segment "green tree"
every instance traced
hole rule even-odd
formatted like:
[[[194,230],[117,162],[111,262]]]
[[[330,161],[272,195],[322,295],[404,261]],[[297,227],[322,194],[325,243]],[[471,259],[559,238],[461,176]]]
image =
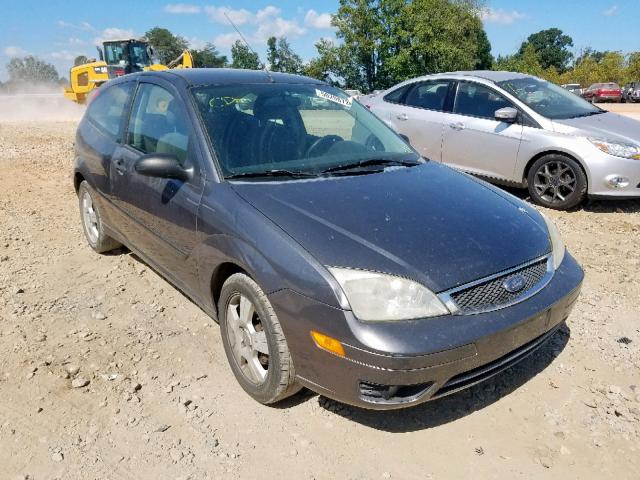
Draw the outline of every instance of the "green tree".
[[[166,28],[155,27],[145,32],[145,37],[154,50],[159,62],[165,65],[180,56],[183,51],[189,47],[189,44],[187,40],[181,36],[175,35]]]
[[[54,66],[34,56],[29,55],[22,58],[12,58],[6,66],[6,69],[9,76],[9,81],[12,83],[24,82],[25,83],[54,83],[59,80],[59,76]]]
[[[640,51],[638,52],[632,52],[628,57],[626,76],[625,82],[640,81]]]
[[[600,63],[604,57],[607,51],[597,51],[590,47],[586,47],[576,59],[575,62],[576,65],[582,61],[587,58],[592,58],[596,63]]]
[[[199,49],[191,50],[195,68],[219,68],[227,66],[227,57],[219,53],[215,46],[211,43],[206,43],[203,49]]]
[[[231,49],[232,65],[231,63],[232,68],[258,70],[262,68],[258,55],[240,40],[236,40],[236,42],[232,45]]]
[[[285,37],[275,38],[277,37],[270,37],[267,42],[267,60],[270,66],[270,70],[277,72],[283,72],[297,74],[302,73],[303,69],[303,63],[301,57],[294,52],[293,51]]]
[[[340,0],[340,6],[332,21],[337,30],[336,35],[342,42],[340,49],[345,60],[343,76],[348,86],[366,91],[388,87],[399,81],[412,77],[449,70],[487,68],[491,66],[490,45],[480,19],[482,2],[474,0]]]
[[[607,52],[599,63],[597,71],[600,82],[613,82],[622,83],[625,78],[625,56],[620,52]]]
[[[476,61],[475,70],[488,70],[492,68],[494,61],[493,55],[491,53],[491,44],[483,27],[476,30],[477,36],[476,43],[477,47],[476,54]]]
[[[380,15],[379,0],[340,0],[339,9],[332,19],[332,24],[337,28],[336,35],[342,42],[341,49],[350,51],[355,67],[349,72],[354,76],[346,75],[347,86],[370,92],[378,83],[378,70],[381,64],[381,52],[380,43],[384,41],[383,36],[384,24]]]
[[[495,69],[499,70],[519,72],[536,76],[543,76],[545,69],[541,64],[538,56],[533,45],[527,45],[522,51],[517,54],[498,58],[495,63]]]
[[[323,81],[329,81],[333,78],[340,76],[343,66],[340,61],[340,49],[331,40],[325,39],[320,39],[315,45],[318,55],[307,63],[304,68],[304,75]]]
[[[532,46],[538,57],[543,70],[553,66],[557,71],[562,72],[566,70],[573,55],[568,48],[573,46],[573,41],[571,37],[564,34],[559,28],[552,28],[540,31],[529,36],[526,41],[522,43],[518,54],[522,55],[527,47]]]
[[[595,58],[591,56],[587,56],[578,61],[572,71],[567,72],[568,75],[566,83],[577,83],[584,87],[587,87],[594,83],[598,82],[599,70],[599,65]]]
[[[77,66],[82,65],[89,62],[88,57],[87,57],[84,55],[78,55],[80,56],[76,56],[74,60],[74,66]]]

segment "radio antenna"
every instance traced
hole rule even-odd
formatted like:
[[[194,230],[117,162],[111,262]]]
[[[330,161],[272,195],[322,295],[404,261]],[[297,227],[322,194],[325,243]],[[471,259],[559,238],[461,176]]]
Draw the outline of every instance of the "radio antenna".
[[[256,57],[262,66],[262,69],[272,83],[274,81],[270,73],[266,67],[267,65],[260,61],[260,58],[256,51],[250,45],[242,33],[229,16],[225,10],[223,13],[227,20],[235,30],[238,34],[243,42],[246,46]]]

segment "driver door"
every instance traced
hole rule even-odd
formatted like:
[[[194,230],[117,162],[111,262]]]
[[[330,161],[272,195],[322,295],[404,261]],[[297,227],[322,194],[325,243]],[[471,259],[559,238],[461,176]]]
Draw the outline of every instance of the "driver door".
[[[191,284],[196,274],[196,266],[192,264],[191,253],[197,242],[196,219],[203,188],[203,177],[201,173],[201,158],[194,142],[190,137],[193,128],[181,99],[171,86],[145,82],[139,84],[133,104],[124,143],[113,156],[112,179],[113,193],[116,205],[123,214],[124,233],[136,249],[160,268],[180,285]],[[192,168],[194,172],[193,178],[186,181],[145,176],[136,172],[135,164],[142,156],[155,153],[173,154],[185,168]]]
[[[506,180],[512,180],[522,139],[523,129],[521,122],[509,123],[495,120],[495,110],[507,107],[516,107],[506,98],[486,85],[474,82],[463,81],[458,84],[452,113],[445,113],[443,139],[442,162],[474,174]]]

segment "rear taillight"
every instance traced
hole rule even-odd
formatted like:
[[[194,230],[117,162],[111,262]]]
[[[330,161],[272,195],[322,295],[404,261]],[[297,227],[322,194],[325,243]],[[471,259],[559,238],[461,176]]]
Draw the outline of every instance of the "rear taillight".
[[[115,76],[123,76],[125,74],[125,70],[123,69],[116,69],[114,72]]]

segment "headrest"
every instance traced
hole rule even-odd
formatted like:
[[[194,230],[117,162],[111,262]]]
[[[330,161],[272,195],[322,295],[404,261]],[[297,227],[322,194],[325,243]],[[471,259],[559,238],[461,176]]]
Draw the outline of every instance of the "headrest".
[[[262,120],[277,119],[285,117],[296,111],[300,104],[300,100],[289,96],[280,95],[278,96],[260,96],[254,101],[253,112],[254,116]]]

